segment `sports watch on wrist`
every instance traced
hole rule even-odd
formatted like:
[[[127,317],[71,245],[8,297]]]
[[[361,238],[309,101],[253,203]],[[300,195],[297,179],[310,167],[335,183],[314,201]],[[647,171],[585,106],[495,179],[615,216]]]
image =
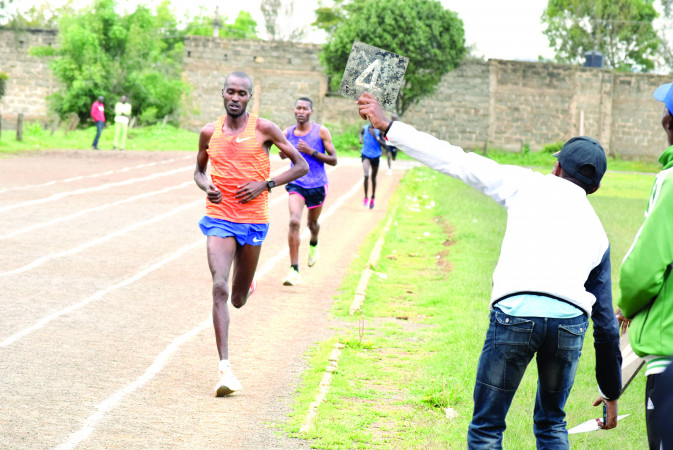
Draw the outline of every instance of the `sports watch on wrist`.
[[[318,152],[317,150],[313,150],[312,156],[315,157],[317,156]]]
[[[269,193],[270,191],[271,193],[272,188],[275,187],[275,183],[271,178],[267,178],[266,181],[266,185]]]

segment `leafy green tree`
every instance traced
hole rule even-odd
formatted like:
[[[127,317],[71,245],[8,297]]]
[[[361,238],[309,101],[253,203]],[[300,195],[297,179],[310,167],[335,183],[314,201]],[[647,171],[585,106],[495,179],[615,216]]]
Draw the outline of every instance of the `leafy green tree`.
[[[50,47],[34,49],[33,54],[55,56],[51,63],[51,68],[64,87],[49,98],[51,108],[62,117],[75,111],[82,120],[88,120],[92,101],[102,94],[110,107],[122,95],[128,95],[137,116],[158,119],[178,112],[182,96],[189,88],[181,79],[181,69],[183,46],[177,23],[168,8],[169,4],[167,0],[158,7],[156,15],[144,6],[138,6],[133,13],[121,17],[115,12],[116,0],[96,0],[90,7],[74,13],[64,15],[59,22],[59,45],[55,48]],[[154,113],[142,115],[146,110]]]
[[[653,0],[549,0],[541,21],[548,26],[544,32],[548,38],[550,45],[555,51],[557,60],[561,62],[576,63],[582,62],[584,53],[595,49],[604,55],[607,66],[619,71],[648,71],[654,68],[654,58],[659,46],[659,40],[652,24],[657,15],[653,5]]]
[[[9,5],[14,1],[12,0],[0,0],[0,24],[2,24],[6,22],[10,15],[8,9]]]
[[[443,75],[458,66],[465,54],[465,44],[463,24],[454,12],[444,9],[439,1],[431,0],[356,0],[343,6],[344,14],[343,19],[339,20],[322,51],[321,60],[331,81],[332,90],[338,88],[354,41],[356,40],[408,57],[409,61],[403,84],[396,103],[396,111],[401,117],[411,105],[434,92]]]
[[[257,39],[257,23],[247,11],[240,11],[233,24],[226,24],[226,17],[220,17],[218,13],[215,17],[209,17],[204,14],[200,14],[190,20],[185,28],[184,35],[213,36],[213,30],[216,24],[219,28],[218,35],[221,38],[252,39]]]
[[[294,8],[294,1],[290,0],[289,3],[281,4],[281,0],[261,0],[260,9],[264,17],[266,32],[269,40],[280,41],[296,41],[300,40],[306,35],[306,31],[305,27],[292,27],[293,20],[292,19]]]
[[[315,10],[316,20],[310,25],[323,30],[330,34],[346,19],[346,14],[343,7],[344,0],[334,0],[333,7],[321,7]]]
[[[673,68],[673,0],[661,0],[662,12],[658,30],[661,43],[660,54],[661,59],[659,62],[670,72]]]

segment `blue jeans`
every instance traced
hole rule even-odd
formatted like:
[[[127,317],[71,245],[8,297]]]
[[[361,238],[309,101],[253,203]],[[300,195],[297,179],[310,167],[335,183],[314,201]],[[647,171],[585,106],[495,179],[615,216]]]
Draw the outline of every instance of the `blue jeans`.
[[[501,449],[506,415],[528,364],[535,354],[539,373],[534,415],[534,430],[538,449],[569,449],[564,407],[573,384],[588,323],[586,315],[565,319],[510,316],[495,308],[490,314],[490,324],[479,361],[474,392],[474,410],[468,433],[468,449]]]
[[[92,147],[97,149],[98,145],[98,142],[105,124],[105,122],[101,121],[96,121],[95,124],[96,124],[97,132],[93,142]]]

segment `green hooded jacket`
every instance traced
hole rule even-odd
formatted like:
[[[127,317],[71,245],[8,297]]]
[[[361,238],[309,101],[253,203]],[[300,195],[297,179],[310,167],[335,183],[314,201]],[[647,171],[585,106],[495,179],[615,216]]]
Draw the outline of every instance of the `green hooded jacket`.
[[[645,215],[645,220],[622,264],[620,279],[621,294],[618,305],[625,317],[632,318],[629,334],[630,344],[638,356],[656,355],[669,357],[673,355],[673,279],[670,275],[673,264],[673,146],[671,146],[658,158],[664,169],[657,174]]]

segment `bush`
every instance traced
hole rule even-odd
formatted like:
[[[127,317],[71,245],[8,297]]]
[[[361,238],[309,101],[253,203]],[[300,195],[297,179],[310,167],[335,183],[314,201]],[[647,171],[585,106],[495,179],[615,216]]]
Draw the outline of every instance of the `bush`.
[[[139,119],[141,123],[146,125],[153,124],[157,122],[157,114],[158,110],[155,106],[151,106],[146,109],[140,114]]]
[[[6,87],[6,81],[9,77],[7,73],[0,71],[0,99],[4,96]]]
[[[555,153],[561,150],[561,149],[564,144],[561,142],[555,142],[557,143],[546,144],[541,150],[542,153],[546,153],[551,154]]]

